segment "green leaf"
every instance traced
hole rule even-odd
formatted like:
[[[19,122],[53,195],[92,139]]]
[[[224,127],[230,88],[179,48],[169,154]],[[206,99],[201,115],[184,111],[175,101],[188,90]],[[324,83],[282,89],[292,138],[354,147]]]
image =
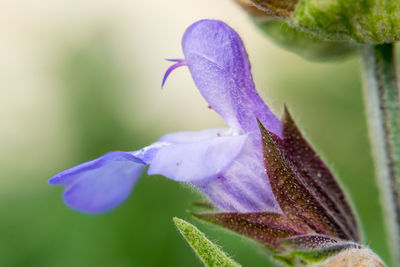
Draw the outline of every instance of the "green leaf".
[[[231,259],[222,251],[218,247],[205,237],[205,235],[201,232],[193,225],[181,219],[174,217],[173,220],[178,229],[183,236],[204,264],[206,266],[242,266]]]
[[[336,60],[340,60],[356,51],[358,47],[355,43],[349,42],[330,40],[323,38],[318,38],[317,35],[306,32],[299,27],[295,27],[287,21],[294,11],[298,1],[294,0],[281,1],[281,0],[272,1],[258,0],[235,0],[251,17],[260,30],[264,33],[274,42],[285,49],[289,50],[309,60],[315,61]]]
[[[250,14],[260,16],[260,12],[264,12],[266,17],[278,17],[286,19],[291,26],[302,31],[312,34],[318,39],[355,42],[363,44],[374,44],[391,43],[400,40],[400,1],[396,0],[284,0],[250,0],[246,1],[235,0],[240,4],[250,11]],[[253,7],[257,7],[260,11],[256,13]]]
[[[349,56],[358,49],[357,45],[349,42],[328,40],[319,38],[315,35],[305,32],[299,28],[295,28],[282,19],[268,19],[257,16],[253,16],[253,21],[262,32],[265,33],[268,38],[283,48],[293,52],[308,60],[315,61],[327,61],[329,60],[334,61],[341,60]]]
[[[297,5],[289,20],[294,26],[310,32],[320,37],[333,40],[348,39],[353,40],[359,43],[370,44],[390,43],[400,40],[400,1],[396,0],[378,0],[374,1],[346,0],[302,0]]]

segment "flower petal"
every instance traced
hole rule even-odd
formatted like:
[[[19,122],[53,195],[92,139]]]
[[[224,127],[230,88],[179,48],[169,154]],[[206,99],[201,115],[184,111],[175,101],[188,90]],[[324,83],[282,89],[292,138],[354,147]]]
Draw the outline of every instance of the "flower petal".
[[[258,132],[257,118],[272,132],[281,137],[281,126],[280,122],[264,103],[255,89],[251,73],[251,68],[244,45],[238,34],[226,24],[220,21],[212,20],[202,20],[195,23],[188,28],[185,33],[182,41],[182,45],[186,63],[188,66],[194,81],[203,96],[214,110],[221,115],[230,127],[236,129],[240,129],[246,133],[251,132]]]
[[[220,210],[225,211],[248,212],[253,212],[266,211],[280,213],[282,212],[273,194],[265,168],[263,161],[263,157],[259,140],[252,134],[248,139],[242,150],[235,160],[216,177],[213,179],[205,182],[195,182],[194,184],[204,192]]]
[[[173,143],[191,143],[203,141],[225,135],[230,135],[229,133],[229,129],[225,128],[217,128],[213,129],[208,129],[200,131],[190,131],[180,132],[170,133],[163,136],[158,140],[160,141],[168,142]]]
[[[177,143],[165,146],[159,149],[155,154],[149,167],[148,174],[161,174],[173,180],[178,181],[190,182],[197,181],[202,181],[213,178],[230,164],[239,154],[245,144],[248,135],[240,135],[238,136],[223,136],[192,143]]]
[[[110,152],[97,159],[84,163],[62,172],[49,179],[49,183],[55,185],[62,185],[66,186],[63,197],[66,204],[73,209],[86,213],[100,213],[112,209],[122,203],[129,195],[133,187],[144,167],[143,162],[130,154],[125,152]]]
[[[136,158],[142,161],[147,165],[151,163],[154,157],[160,148],[171,145],[171,143],[169,142],[159,141],[154,143],[139,150],[130,152],[128,152]]]

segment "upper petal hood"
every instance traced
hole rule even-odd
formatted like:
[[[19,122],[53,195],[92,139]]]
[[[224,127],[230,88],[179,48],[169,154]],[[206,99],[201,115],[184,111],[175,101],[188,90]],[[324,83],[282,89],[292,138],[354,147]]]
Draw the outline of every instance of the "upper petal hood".
[[[238,34],[231,28],[223,22],[214,20],[201,20],[190,26],[186,31],[182,40],[182,46],[185,57],[185,61],[192,75],[193,80],[203,96],[214,110],[221,115],[230,127],[235,129],[239,129],[245,132],[258,132],[257,118],[272,132],[281,137],[281,126],[280,122],[264,103],[258,94],[255,88],[251,73],[251,68],[244,45]]]

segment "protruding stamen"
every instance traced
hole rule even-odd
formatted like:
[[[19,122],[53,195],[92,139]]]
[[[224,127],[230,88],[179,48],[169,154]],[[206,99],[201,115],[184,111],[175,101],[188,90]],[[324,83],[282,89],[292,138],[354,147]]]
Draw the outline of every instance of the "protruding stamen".
[[[166,81],[171,72],[177,68],[184,66],[187,66],[187,61],[186,63],[185,59],[166,59],[167,61],[176,62],[175,64],[168,68],[163,78],[162,84],[162,88],[163,88]]]

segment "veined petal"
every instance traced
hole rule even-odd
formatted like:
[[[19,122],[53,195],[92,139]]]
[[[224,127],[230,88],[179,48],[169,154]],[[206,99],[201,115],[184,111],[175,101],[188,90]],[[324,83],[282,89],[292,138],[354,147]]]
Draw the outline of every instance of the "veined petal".
[[[163,136],[156,142],[139,150],[130,152],[130,154],[144,162],[146,164],[151,164],[155,155],[161,148],[172,145],[176,144],[195,143],[208,140],[223,135],[229,131],[229,129],[219,128],[214,129],[210,129],[199,131],[191,131],[168,133]]]
[[[253,212],[266,211],[280,213],[282,212],[273,194],[263,162],[263,157],[261,149],[261,145],[253,134],[248,139],[241,152],[233,162],[216,177],[212,180],[195,182],[193,183],[204,192],[220,210],[225,211],[248,212]]]
[[[237,135],[230,129],[211,129],[195,132],[181,132],[166,134],[157,142],[140,150],[131,153],[151,165],[147,174],[161,174],[172,180],[190,182],[204,192],[221,211],[253,212],[258,211],[266,211],[281,212],[270,187],[264,165],[262,156],[261,143],[256,133],[249,136]]]
[[[107,211],[121,204],[129,195],[133,187],[144,167],[143,161],[125,152],[112,152],[106,154],[99,158],[79,165],[58,174],[50,179],[49,183],[53,185],[62,185],[66,186],[63,197],[66,204],[73,209],[87,213],[99,213]]]
[[[194,81],[203,96],[214,110],[221,115],[230,127],[235,129],[239,129],[246,133],[251,132],[258,132],[257,118],[272,132],[281,137],[281,126],[280,122],[264,103],[255,89],[251,73],[251,68],[244,45],[238,34],[226,24],[220,21],[212,20],[202,20],[195,23],[188,28],[185,33],[182,42],[183,51],[185,56],[185,61],[188,66]]]
[[[226,135],[233,135],[230,133],[230,129],[226,128],[217,128],[213,129],[208,129],[200,131],[190,131],[178,132],[166,134],[159,139],[159,141],[164,142],[177,143],[191,143],[203,141],[211,139],[216,137],[220,137]]]
[[[160,148],[171,145],[171,143],[169,142],[159,141],[154,143],[139,150],[130,152],[129,153],[136,158],[144,162],[146,165],[151,163],[154,157]]]
[[[243,135],[236,135],[231,129],[210,129],[194,132],[178,132],[165,135],[157,142],[140,150],[131,153],[150,165],[148,174],[161,174],[172,180],[190,182],[204,192],[220,210],[225,211],[253,212],[260,211],[282,212],[279,207],[272,193],[263,161],[261,142],[257,134]]]
[[[247,135],[239,135],[237,136],[219,136],[201,141],[189,143],[177,143],[165,146],[159,149],[152,159],[148,172],[148,174],[161,174],[173,180],[187,182],[202,181],[213,178],[229,165],[237,157],[247,141]],[[168,137],[172,138],[173,136]]]

